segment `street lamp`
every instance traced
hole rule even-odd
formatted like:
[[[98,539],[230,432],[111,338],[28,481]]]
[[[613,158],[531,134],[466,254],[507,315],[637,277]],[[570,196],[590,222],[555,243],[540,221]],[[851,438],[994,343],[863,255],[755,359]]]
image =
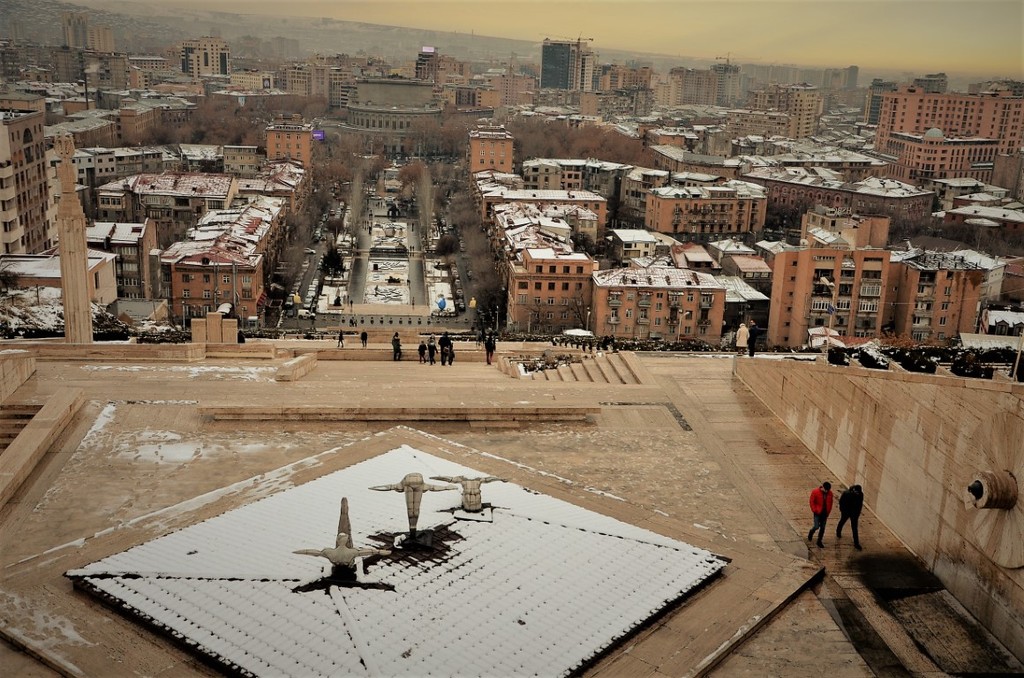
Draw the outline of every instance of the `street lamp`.
[[[837,309],[836,310],[838,287],[826,277],[820,277],[818,283],[829,288],[831,292],[831,302],[828,309],[829,319],[827,330],[825,345],[826,351],[830,348],[834,320]]]

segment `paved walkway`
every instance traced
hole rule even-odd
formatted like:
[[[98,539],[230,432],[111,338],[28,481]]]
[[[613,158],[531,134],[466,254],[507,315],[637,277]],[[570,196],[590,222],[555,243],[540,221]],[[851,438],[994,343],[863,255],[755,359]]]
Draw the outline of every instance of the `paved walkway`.
[[[73,592],[60,573],[109,552],[190,523],[322,470],[310,467],[270,482],[282,466],[336,448],[336,465],[370,453],[367,435],[412,436],[435,452],[461,458],[470,453],[480,469],[712,550],[733,559],[724,577],[591,669],[591,675],[847,676],[939,674],[862,584],[866,557],[879,562],[908,562],[906,549],[868,511],[862,522],[863,553],[828,533],[826,549],[807,552],[808,492],[828,476],[824,468],[731,374],[732,358],[639,355],[650,378],[636,385],[516,380],[479,361],[444,368],[392,362],[322,361],[305,379],[285,384],[272,381],[277,361],[244,360],[142,365],[39,362],[37,372],[11,399],[30,402],[71,384],[85,389],[90,403],[13,503],[0,509],[0,622],[11,638],[34,649],[67,675],[209,675],[209,671],[185,654]],[[197,406],[207,402],[341,403],[354,398],[383,406],[407,403],[496,403],[511,407],[538,401],[601,406],[593,424],[477,429],[438,423],[406,430],[365,422],[304,423],[290,428],[278,422],[212,423],[197,417]],[[15,667],[16,675],[48,675],[48,670],[4,645],[0,665]],[[811,589],[804,586],[824,565],[826,576]],[[723,646],[731,650],[722,661],[715,652]]]

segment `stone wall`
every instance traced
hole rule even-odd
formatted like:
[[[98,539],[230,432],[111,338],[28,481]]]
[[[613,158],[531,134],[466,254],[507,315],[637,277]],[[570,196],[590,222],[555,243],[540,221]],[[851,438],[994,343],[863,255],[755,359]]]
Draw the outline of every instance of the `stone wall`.
[[[826,464],[841,485],[862,484],[868,508],[916,553],[959,601],[1019,658],[1024,659],[1024,451],[1024,386],[1011,383],[828,366],[781,360],[736,360],[734,372],[760,400]],[[982,471],[1010,471],[1017,480],[1021,494],[1011,509],[977,509],[969,503],[966,488]]]

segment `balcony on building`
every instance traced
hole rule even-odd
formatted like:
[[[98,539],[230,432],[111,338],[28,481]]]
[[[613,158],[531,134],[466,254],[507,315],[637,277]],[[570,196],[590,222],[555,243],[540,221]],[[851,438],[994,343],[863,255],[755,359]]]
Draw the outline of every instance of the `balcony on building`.
[[[620,318],[616,316],[611,316],[613,317],[608,318],[607,322],[612,325],[615,325],[620,324],[621,320]]]

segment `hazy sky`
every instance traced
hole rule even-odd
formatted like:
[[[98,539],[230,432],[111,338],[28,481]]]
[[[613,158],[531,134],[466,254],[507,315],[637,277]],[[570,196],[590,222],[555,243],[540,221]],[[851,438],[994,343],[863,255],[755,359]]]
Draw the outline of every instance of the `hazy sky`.
[[[858,65],[863,68],[1017,76],[1024,76],[1024,2],[1016,0],[437,0],[171,0],[170,4],[243,13],[293,14],[383,24],[465,32],[536,41],[549,37],[592,37],[595,49],[629,49],[673,55],[713,58],[731,53],[733,59],[743,62],[818,64],[828,66]]]

